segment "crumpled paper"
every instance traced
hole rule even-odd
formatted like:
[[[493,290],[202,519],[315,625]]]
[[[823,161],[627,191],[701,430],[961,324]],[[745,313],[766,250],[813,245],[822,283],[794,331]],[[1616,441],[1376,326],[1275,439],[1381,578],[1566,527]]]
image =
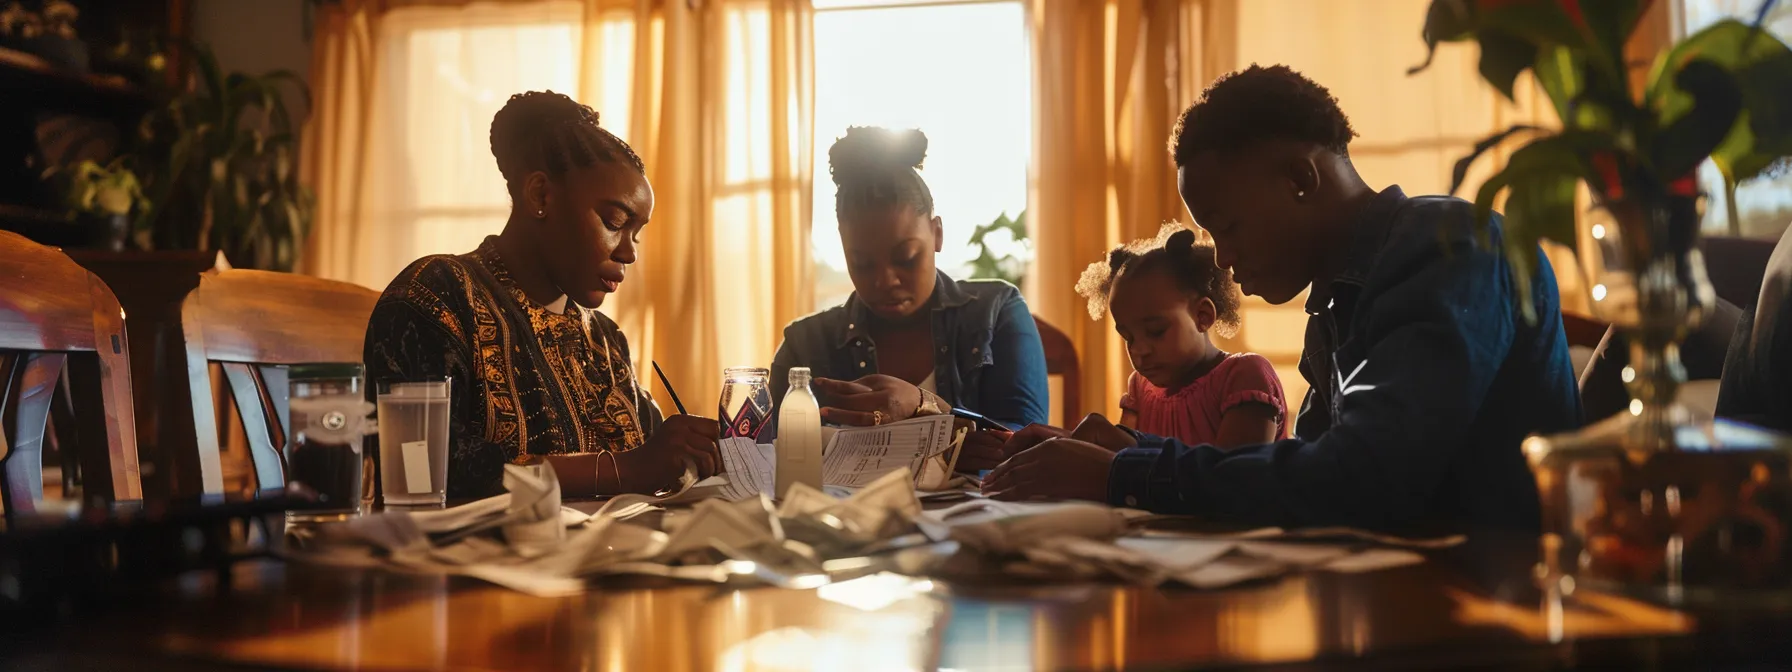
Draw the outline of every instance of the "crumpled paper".
[[[921,529],[934,539],[949,539],[986,560],[997,560],[1000,573],[1043,580],[1078,580],[1108,578],[1145,586],[1173,583],[1206,590],[1303,571],[1364,572],[1423,562],[1425,557],[1410,548],[1438,548],[1461,543],[1462,539],[1404,540],[1352,530],[1326,529],[1323,535],[1262,529],[1249,534],[1209,536],[1177,535],[1135,536],[1136,523],[1154,517],[1140,512],[1084,503],[1028,503],[972,501],[922,516]],[[1310,543],[1299,540],[1311,536],[1346,539],[1346,543]]]
[[[843,498],[798,484],[776,506],[764,495],[729,502],[688,474],[677,491],[660,496],[628,495],[613,498],[591,515],[564,506],[552,466],[506,466],[506,494],[439,511],[390,511],[319,528],[289,553],[296,559],[333,564],[386,567],[472,576],[527,593],[550,596],[582,592],[589,577],[619,574],[648,575],[724,583],[742,577],[777,586],[804,588],[828,583],[829,569],[891,551],[919,551],[927,558],[911,571],[951,574],[953,559],[972,555],[981,570],[1048,581],[1114,579],[1146,587],[1171,583],[1212,589],[1299,571],[1366,571],[1424,561],[1412,548],[1434,548],[1461,540],[1400,541],[1346,530],[1325,530],[1329,543],[1310,543],[1297,531],[1265,530],[1227,536],[1137,535],[1139,522],[1153,518],[1142,512],[1089,503],[1022,503],[977,499],[938,511],[924,511],[908,468],[891,472]],[[659,530],[634,522],[643,512],[664,510]],[[704,497],[687,509],[666,510],[664,505]]]
[[[472,576],[531,594],[553,596],[580,592],[587,577],[609,574],[640,574],[720,582],[742,574],[778,585],[796,585],[820,573],[823,559],[859,549],[913,528],[909,521],[922,510],[907,469],[891,473],[843,500],[812,489],[797,491],[776,510],[766,496],[731,502],[716,498],[698,500],[688,513],[667,517],[662,531],[626,521],[643,511],[686,499],[699,484],[688,473],[677,492],[658,497],[631,495],[613,498],[592,515],[562,506],[559,484],[550,464],[505,466],[505,494],[438,511],[389,511],[319,528],[300,536],[300,547],[289,552],[294,559],[337,565],[380,566]],[[801,534],[786,534],[790,523],[801,528]]]

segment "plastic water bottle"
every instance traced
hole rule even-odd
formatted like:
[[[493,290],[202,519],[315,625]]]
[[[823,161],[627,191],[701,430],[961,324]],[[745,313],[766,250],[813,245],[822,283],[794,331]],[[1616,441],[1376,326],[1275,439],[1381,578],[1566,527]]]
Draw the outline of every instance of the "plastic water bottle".
[[[778,436],[775,440],[776,467],[775,472],[775,490],[778,497],[783,497],[790,486],[796,483],[804,483],[818,490],[822,488],[822,464],[821,425],[819,407],[810,388],[811,372],[809,368],[796,367],[789,371],[789,388],[784,397],[779,412]]]

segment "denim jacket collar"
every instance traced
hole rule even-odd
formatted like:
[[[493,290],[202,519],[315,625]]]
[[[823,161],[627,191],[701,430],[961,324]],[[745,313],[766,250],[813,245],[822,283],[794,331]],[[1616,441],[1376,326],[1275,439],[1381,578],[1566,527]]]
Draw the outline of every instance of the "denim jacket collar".
[[[1361,289],[1375,265],[1395,218],[1395,212],[1408,199],[1398,185],[1391,185],[1377,194],[1354,218],[1345,265],[1326,287],[1314,286],[1305,305],[1305,312],[1315,315],[1328,308],[1340,288]]]
[[[972,301],[974,297],[961,289],[957,282],[941,271],[936,270],[936,283],[933,294],[928,300],[927,305],[934,312],[962,307]],[[870,316],[868,307],[859,298],[855,290],[848,298],[846,304],[848,320],[845,330],[841,332],[835,343],[836,347],[844,347],[855,340],[869,337],[867,323]]]

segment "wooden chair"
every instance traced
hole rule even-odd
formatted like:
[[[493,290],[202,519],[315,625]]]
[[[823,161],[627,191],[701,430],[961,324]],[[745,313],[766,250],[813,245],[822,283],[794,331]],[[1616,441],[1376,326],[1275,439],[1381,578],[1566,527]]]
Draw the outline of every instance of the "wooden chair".
[[[244,430],[257,488],[277,488],[285,485],[283,452],[289,421],[287,366],[295,364],[361,362],[366,327],[379,293],[361,286],[301,275],[249,270],[208,271],[182,304],[182,326],[187,349],[188,372],[198,449],[183,469],[200,475],[204,494],[220,494],[224,489],[219,430],[209,364],[220,364]]]
[[[58,388],[66,389],[73,414],[68,418],[74,445],[60,445],[61,450],[74,450],[87,499],[106,501],[138,501],[142,498],[124,316],[110,288],[57,249],[40,245],[13,233],[0,230],[0,371],[0,504],[7,519],[37,511],[43,500],[43,460],[46,423]],[[70,379],[63,385],[64,370]]]
[[[1048,375],[1059,375],[1062,379],[1061,417],[1060,427],[1071,428],[1081,422],[1083,415],[1080,403],[1080,364],[1074,344],[1065,333],[1034,315],[1044,350]]]

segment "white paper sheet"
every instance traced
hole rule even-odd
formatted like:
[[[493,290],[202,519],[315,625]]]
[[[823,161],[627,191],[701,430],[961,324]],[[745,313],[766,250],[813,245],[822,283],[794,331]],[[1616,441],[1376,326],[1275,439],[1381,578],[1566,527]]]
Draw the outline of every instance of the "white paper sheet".
[[[836,498],[846,498],[895,470],[907,469],[914,474],[933,474],[947,468],[928,464],[928,459],[951,449],[954,437],[952,416],[929,416],[881,426],[837,429],[828,435],[823,463],[824,491]],[[730,501],[754,498],[762,494],[771,495],[775,484],[775,449],[769,445],[756,445],[748,438],[732,438],[718,442],[724,466],[723,485],[714,493]]]
[[[763,493],[770,493],[775,485],[774,465],[770,457],[755,444],[751,437],[735,437],[718,442],[728,483],[721,491],[721,496],[731,501],[751,498]]]
[[[928,416],[880,426],[840,429],[829,443],[823,462],[823,479],[825,484],[849,487],[864,487],[886,474],[905,467],[915,474],[923,474],[925,458],[948,449],[951,445],[953,422],[952,416]]]

